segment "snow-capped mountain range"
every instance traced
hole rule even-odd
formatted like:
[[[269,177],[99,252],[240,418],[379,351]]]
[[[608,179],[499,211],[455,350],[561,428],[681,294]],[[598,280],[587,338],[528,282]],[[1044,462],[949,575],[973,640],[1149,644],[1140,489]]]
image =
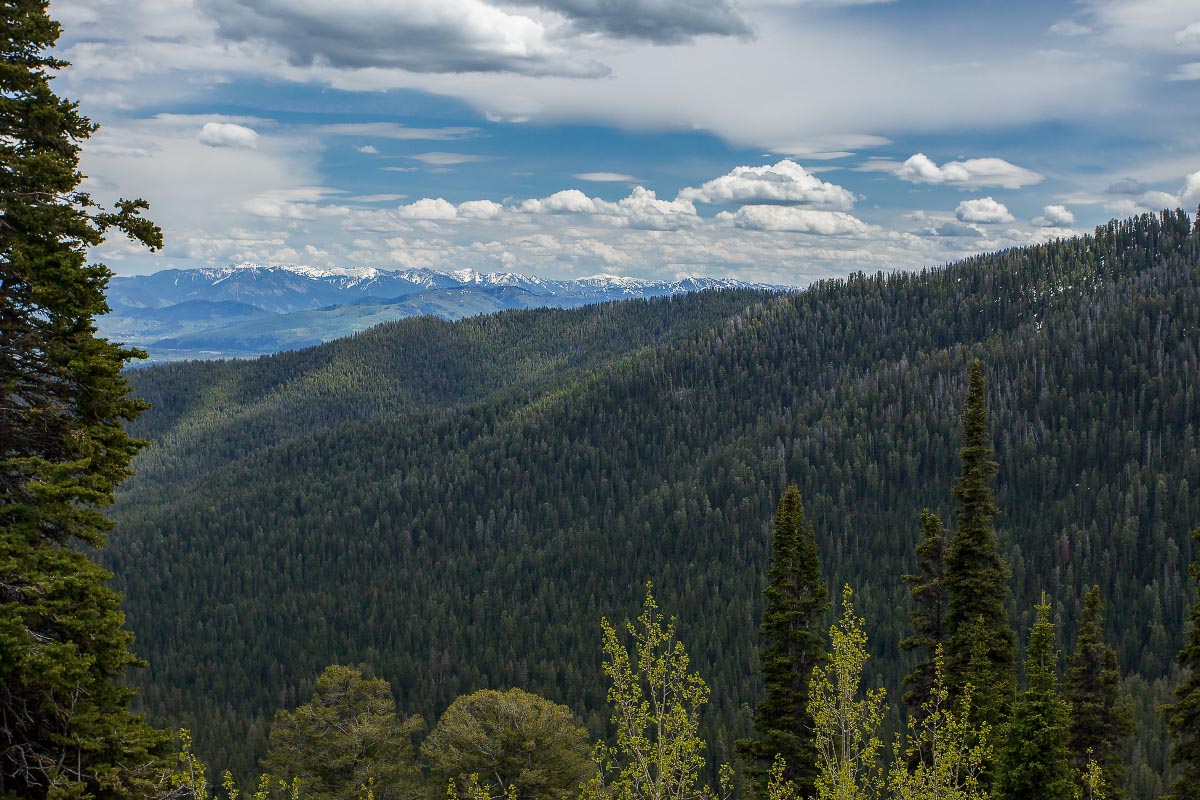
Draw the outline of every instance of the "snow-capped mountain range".
[[[230,266],[164,271],[142,276],[112,278],[107,296],[113,312],[98,321],[102,335],[148,349],[154,359],[262,354],[328,341],[389,320],[425,314],[451,319],[510,309],[545,307],[568,308],[612,300],[654,297],[725,288],[776,290],[789,288],[714,278],[689,278],[668,282],[603,274],[572,280],[555,280],[508,272],[481,273],[470,269],[459,270],[352,268],[244,263]]]

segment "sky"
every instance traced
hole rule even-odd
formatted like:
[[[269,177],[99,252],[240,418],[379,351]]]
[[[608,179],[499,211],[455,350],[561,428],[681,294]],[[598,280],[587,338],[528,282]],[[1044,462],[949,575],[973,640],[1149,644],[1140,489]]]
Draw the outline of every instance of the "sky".
[[[1088,232],[1109,219],[1158,209],[1200,206],[1200,0],[971,0],[967,2],[827,0],[51,0],[50,12],[64,27],[56,55],[71,62],[54,86],[101,126],[82,153],[86,187],[99,200],[144,196],[165,236],[165,249],[150,254],[117,236],[91,254],[119,275],[245,262],[343,267],[471,269],[570,278],[604,273],[661,279],[700,275],[793,285],[860,271],[920,269],[969,255]]]

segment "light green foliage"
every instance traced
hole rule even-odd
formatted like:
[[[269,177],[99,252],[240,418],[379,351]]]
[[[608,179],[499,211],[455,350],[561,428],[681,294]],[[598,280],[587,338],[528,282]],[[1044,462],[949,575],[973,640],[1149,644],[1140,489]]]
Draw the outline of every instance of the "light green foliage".
[[[287,780],[274,778],[266,772],[260,775],[255,789],[248,796],[237,785],[230,771],[224,771],[221,785],[224,795],[209,791],[207,766],[192,749],[192,736],[188,729],[179,729],[177,736],[181,744],[173,767],[164,773],[160,789],[154,795],[155,800],[264,800],[301,800],[301,787],[298,779]],[[373,800],[373,797],[360,796],[359,800]]]
[[[777,756],[768,772],[767,793],[767,800],[798,800],[802,797],[794,782],[786,779],[786,760],[781,756]]]
[[[485,690],[457,698],[443,714],[420,748],[423,761],[438,777],[458,780],[465,800],[479,800],[474,797],[481,790],[492,800],[557,800],[577,791],[580,784],[594,769],[587,733],[568,708],[514,687],[506,692]]]
[[[633,648],[629,651],[616,631],[605,618],[601,621],[605,657],[604,670],[611,682],[607,697],[613,709],[612,723],[615,731],[615,746],[597,745],[596,754],[601,774],[583,788],[583,797],[613,800],[688,800],[713,797],[716,793],[702,784],[700,774],[705,765],[704,743],[699,734],[700,711],[709,699],[709,689],[699,674],[692,671],[684,645],[677,637],[675,619],[664,622],[648,583],[643,609],[636,622],[625,624]],[[733,771],[726,764],[721,769],[720,796],[728,796]]]
[[[929,693],[918,714],[910,714],[906,739],[898,737],[893,746],[893,762],[888,774],[887,784],[890,795],[897,800],[986,800],[990,796],[980,781],[991,756],[990,731],[986,724],[976,727],[969,724],[972,688],[969,684],[963,688],[957,703],[951,702],[946,684],[942,649],[938,646],[933,654],[934,679],[929,685]]]
[[[447,800],[518,800],[518,790],[516,784],[509,784],[499,795],[495,793],[494,787],[490,787],[480,780],[479,775],[474,772],[463,777],[460,784],[453,778],[448,779],[446,794]]]
[[[878,731],[884,710],[885,689],[871,689],[863,696],[860,690],[863,666],[869,657],[866,650],[867,639],[862,618],[856,615],[852,602],[853,594],[848,584],[843,591],[841,617],[830,629],[831,649],[828,663],[818,666],[813,673],[808,710],[814,722],[819,771],[816,781],[817,800],[864,800],[878,796],[884,782],[878,759],[882,744]]]
[[[376,800],[407,800],[422,796],[423,784],[415,759],[412,737],[425,726],[420,716],[398,719],[391,690],[386,680],[367,678],[360,669],[334,665],[327,668],[317,680],[312,701],[290,712],[281,709],[276,715],[270,736],[270,747],[264,763],[269,773],[292,776],[299,781],[305,797],[311,800],[356,800],[369,785]]]
[[[1079,787],[1076,792],[1076,800],[1107,800],[1110,796],[1108,788],[1109,783],[1106,779],[1105,772],[1101,764],[1094,759],[1089,759],[1082,773]]]

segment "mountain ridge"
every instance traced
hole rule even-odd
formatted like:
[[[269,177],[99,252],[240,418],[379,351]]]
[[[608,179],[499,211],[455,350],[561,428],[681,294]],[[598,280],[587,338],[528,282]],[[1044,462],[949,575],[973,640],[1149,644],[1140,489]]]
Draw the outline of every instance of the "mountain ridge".
[[[667,282],[602,273],[577,279],[550,279],[514,272],[481,273],[471,269],[442,271],[425,268],[388,270],[374,267],[320,267],[304,265],[264,265],[249,262],[230,266],[164,270],[150,275],[112,278],[107,296],[112,311],[97,321],[102,336],[148,349],[152,362],[190,358],[249,357],[314,345],[361,331],[371,325],[426,313],[449,320],[504,310],[542,307],[569,308],[621,299],[648,298],[719,289],[788,290],[792,287],[750,283],[728,278],[687,277]],[[207,303],[214,316],[210,320],[196,314],[197,303]],[[237,304],[242,314],[231,314],[231,305],[220,309],[217,304]]]

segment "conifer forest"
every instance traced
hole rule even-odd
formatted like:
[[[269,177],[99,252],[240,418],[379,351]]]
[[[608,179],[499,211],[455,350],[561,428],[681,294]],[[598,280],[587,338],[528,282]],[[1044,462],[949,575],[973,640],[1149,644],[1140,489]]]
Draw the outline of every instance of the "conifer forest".
[[[791,291],[720,290],[561,309],[507,311],[449,322],[426,316],[392,322],[319,346],[247,360],[193,361],[127,369],[139,354],[95,335],[111,273],[86,255],[110,235],[156,250],[164,244],[141,199],[101,207],[80,185],[79,149],[96,127],[50,86],[58,29],[40,0],[6,2],[0,103],[0,800],[438,800],[1190,800],[1200,793],[1200,218],[1181,208],[1110,221],[1092,232],[989,253],[918,271],[861,272]]]

